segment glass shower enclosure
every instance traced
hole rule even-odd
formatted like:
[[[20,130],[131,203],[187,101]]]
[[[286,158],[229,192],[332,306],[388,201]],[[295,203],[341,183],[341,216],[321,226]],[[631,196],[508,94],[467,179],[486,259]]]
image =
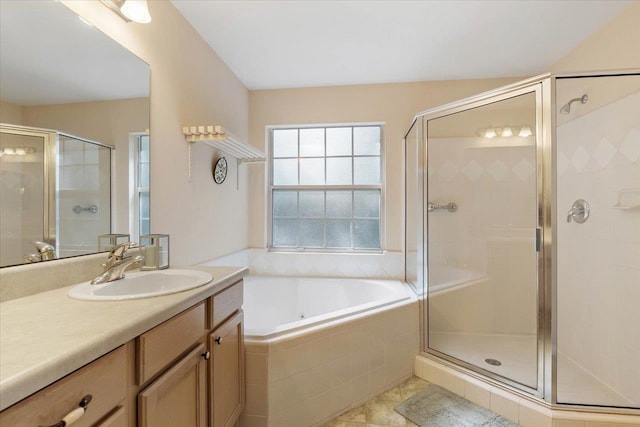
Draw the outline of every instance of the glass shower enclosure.
[[[623,409],[640,407],[640,276],[640,75],[635,71],[585,75],[544,75],[418,114],[405,138],[406,244],[406,279],[421,295],[422,353],[450,363],[458,368],[500,383],[556,405],[605,406]]]
[[[1,206],[0,235],[0,267],[21,264],[34,258],[30,256],[36,252],[33,242],[46,242],[55,248],[56,258],[92,253],[98,251],[98,235],[111,232],[111,147],[54,130],[2,124],[0,128],[0,196]]]

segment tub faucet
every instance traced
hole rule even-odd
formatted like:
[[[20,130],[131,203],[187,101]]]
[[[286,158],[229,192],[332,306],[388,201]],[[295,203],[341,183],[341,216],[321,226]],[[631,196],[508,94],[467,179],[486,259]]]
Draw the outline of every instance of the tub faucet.
[[[131,256],[126,256],[127,251],[132,248],[136,248],[140,247],[136,243],[130,242],[126,242],[116,246],[108,255],[107,263],[101,265],[105,270],[105,271],[92,280],[91,284],[95,285],[123,279],[125,276],[125,271],[131,266],[137,264],[142,264],[145,258],[141,255]]]

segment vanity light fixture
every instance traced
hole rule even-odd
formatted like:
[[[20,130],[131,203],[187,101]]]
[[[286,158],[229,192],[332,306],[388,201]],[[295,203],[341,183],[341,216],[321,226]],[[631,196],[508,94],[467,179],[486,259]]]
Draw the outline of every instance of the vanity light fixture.
[[[3,155],[13,155],[22,156],[35,153],[35,149],[31,147],[8,147],[1,150],[0,151],[0,156]]]
[[[531,128],[526,125],[520,126],[522,127],[516,126],[492,127],[486,128],[479,128],[477,134],[481,137],[488,139],[492,139],[499,136],[502,137],[511,137],[515,136],[522,137],[527,137],[533,135]]]
[[[151,22],[151,16],[148,9],[147,0],[100,0],[102,4],[103,4],[127,22],[147,23]]]

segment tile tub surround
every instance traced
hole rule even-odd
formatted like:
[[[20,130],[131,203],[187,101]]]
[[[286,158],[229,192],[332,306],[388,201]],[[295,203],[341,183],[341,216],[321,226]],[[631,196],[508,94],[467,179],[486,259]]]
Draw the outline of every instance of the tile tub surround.
[[[418,351],[418,301],[410,301],[373,314],[366,314],[354,320],[327,325],[312,332],[303,332],[265,342],[252,340],[245,340],[247,395],[246,407],[240,421],[242,427],[265,426],[312,426],[331,419],[336,415],[356,406],[396,385],[412,375],[415,356]]]
[[[244,267],[194,267],[192,268],[208,272],[214,277],[213,281],[196,289],[158,297],[134,300],[101,302],[74,300],[67,296],[68,286],[0,303],[0,411],[123,344],[177,314],[212,295],[219,290],[239,280],[249,272]]]
[[[545,406],[511,393],[451,368],[429,357],[418,355],[415,360],[415,375],[431,383],[439,385],[479,405],[489,409],[524,427],[640,427],[640,411],[635,415],[624,415],[605,413],[577,412],[568,410],[552,410]]]
[[[402,280],[404,276],[404,258],[401,251],[385,251],[381,253],[318,253],[306,252],[302,253],[286,252],[272,252],[266,249],[256,248],[249,248],[220,257],[206,262],[200,265],[241,265],[249,267],[253,275],[299,276],[308,277],[338,277],[361,278],[390,279]]]

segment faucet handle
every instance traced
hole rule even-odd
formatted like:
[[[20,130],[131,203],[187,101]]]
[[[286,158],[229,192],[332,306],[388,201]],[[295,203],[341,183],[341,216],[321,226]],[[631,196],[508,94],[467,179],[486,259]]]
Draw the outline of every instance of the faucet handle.
[[[120,260],[124,258],[126,254],[129,249],[138,247],[138,243],[128,241],[120,244],[114,247],[110,252],[108,256],[108,260]]]

